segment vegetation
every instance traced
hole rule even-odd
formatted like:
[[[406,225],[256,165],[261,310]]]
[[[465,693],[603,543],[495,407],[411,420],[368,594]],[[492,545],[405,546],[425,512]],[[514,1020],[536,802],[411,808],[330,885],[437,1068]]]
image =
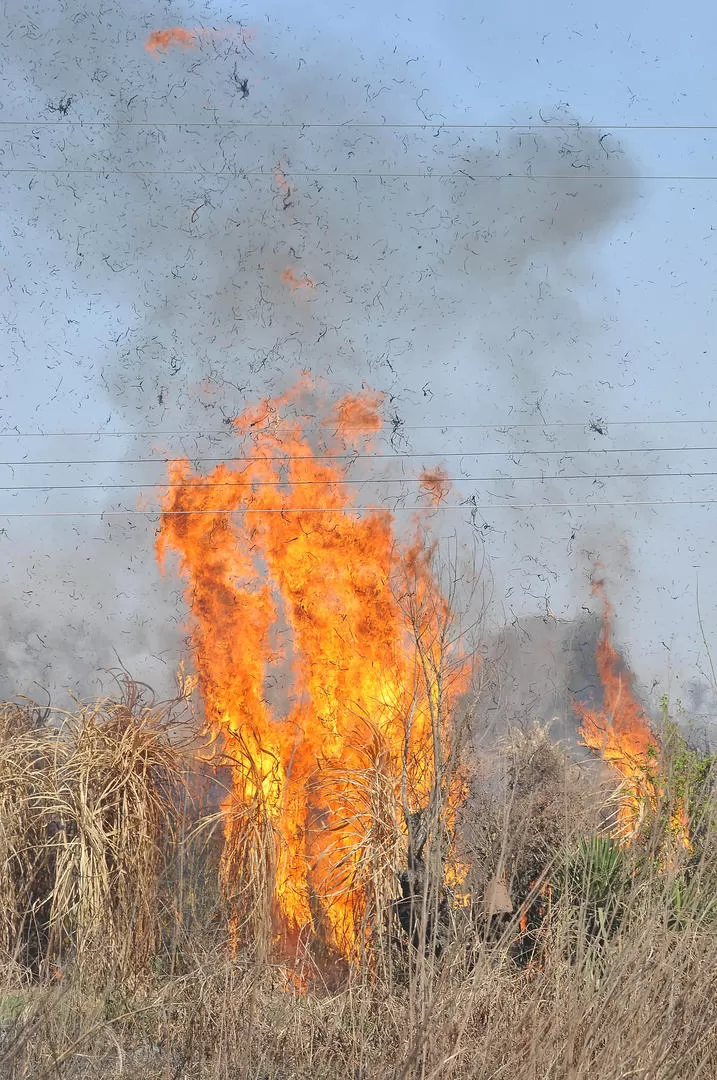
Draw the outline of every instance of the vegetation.
[[[356,865],[367,887],[365,948],[351,964],[307,936],[257,943],[252,927],[265,926],[266,890],[274,852],[270,835],[259,834],[244,852],[246,807],[218,806],[228,795],[189,737],[179,739],[184,699],[159,706],[130,681],[119,695],[59,716],[28,705],[0,706],[0,1075],[9,1080],[128,1077],[132,1080],[324,1080],[509,1078],[516,1080],[663,1080],[717,1076],[717,849],[715,842],[714,759],[689,745],[667,717],[655,804],[646,807],[633,843],[620,845],[609,836],[611,787],[602,773],[579,766],[538,727],[513,734],[480,761],[461,761],[466,797],[458,817],[455,859],[464,869],[449,889],[445,855],[420,864],[424,903],[401,907],[402,884],[411,877],[395,822],[383,821],[384,794],[368,741],[366,774],[345,776],[347,814],[373,818]],[[675,826],[689,820],[689,846]]]

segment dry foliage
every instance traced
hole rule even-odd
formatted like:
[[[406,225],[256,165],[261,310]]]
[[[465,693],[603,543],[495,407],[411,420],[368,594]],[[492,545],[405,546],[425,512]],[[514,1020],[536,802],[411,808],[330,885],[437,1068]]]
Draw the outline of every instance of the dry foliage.
[[[368,889],[365,916],[371,961],[332,970],[317,952],[303,949],[280,963],[267,947],[230,949],[231,936],[267,922],[261,905],[270,906],[275,839],[258,831],[246,850],[247,821],[230,828],[221,866],[226,896],[237,861],[248,860],[232,908],[249,913],[243,926],[232,925],[215,902],[222,855],[209,840],[216,815],[194,826],[175,789],[183,769],[159,713],[128,700],[83,708],[57,726],[37,725],[29,712],[4,711],[0,783],[5,913],[0,1011],[0,1075],[9,1080],[329,1080],[500,1080],[679,1080],[717,1076],[717,927],[714,805],[702,784],[702,817],[696,849],[666,864],[663,839],[617,853],[601,837],[601,790],[540,727],[513,734],[477,776],[461,824],[463,849],[472,862],[473,905],[454,913],[451,935],[441,951],[397,943],[398,931],[391,913],[398,893],[395,865],[406,857],[406,839],[395,816],[396,793],[386,789],[379,745],[366,740],[365,765],[343,775],[344,804],[333,808],[353,821],[356,840],[344,863]],[[33,948],[60,951],[68,962],[59,983],[30,960],[28,925],[44,926]],[[482,904],[485,888],[502,873],[516,910],[492,917]],[[36,865],[51,876],[53,891],[41,901]],[[541,897],[533,875],[553,889]]]
[[[6,983],[24,982],[35,973],[45,948],[45,925],[52,874],[52,855],[47,812],[47,798],[57,745],[56,734],[46,727],[47,715],[29,706],[8,703],[0,706],[0,968]]]
[[[65,719],[59,737],[69,748],[53,774],[56,863],[49,929],[59,967],[67,953],[79,980],[102,986],[140,976],[159,947],[161,905],[160,884],[165,848],[172,843],[173,799],[181,770],[179,755],[169,741],[166,716],[134,699],[119,702],[100,701]]]
[[[479,765],[472,795],[463,809],[461,830],[464,856],[471,866],[470,885],[474,903],[480,904],[486,891],[496,880],[504,882],[516,905],[539,888],[548,872],[580,837],[593,833],[600,828],[603,793],[563,746],[553,742],[544,726],[535,725],[509,732],[486,761]]]
[[[128,985],[143,975],[158,948],[163,915],[160,885],[167,851],[171,849],[175,804],[184,765],[169,737],[171,707],[146,705],[136,684],[127,681],[121,701],[103,700],[66,715],[36,715],[36,710],[10,704],[0,707],[0,900],[2,904],[0,948],[6,982],[12,969],[21,981],[40,976],[58,981],[71,976],[79,984],[105,987],[116,982]]]

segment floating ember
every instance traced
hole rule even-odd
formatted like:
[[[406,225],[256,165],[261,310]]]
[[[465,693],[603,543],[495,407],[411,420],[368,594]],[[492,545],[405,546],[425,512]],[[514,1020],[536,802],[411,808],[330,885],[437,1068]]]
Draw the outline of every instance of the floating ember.
[[[428,496],[432,504],[436,506],[445,500],[451,489],[451,482],[445,470],[439,466],[433,468],[424,470],[420,475],[420,485],[422,493]]]
[[[155,30],[150,33],[145,44],[145,50],[155,55],[159,52],[167,52],[171,46],[186,48],[195,48],[195,32],[186,30],[180,27],[173,27],[162,30]]]
[[[186,48],[193,48],[203,41],[208,42],[218,42],[224,40],[238,42],[244,46],[254,39],[254,31],[249,27],[237,27],[229,26],[224,28],[202,27],[196,27],[189,30],[181,27],[172,27],[160,30],[151,31],[145,43],[145,50],[156,57],[160,53],[167,53],[171,47]]]
[[[281,281],[289,286],[292,292],[302,289],[317,287],[315,281],[308,276],[298,277],[292,267],[286,267],[281,274]]]
[[[274,174],[274,180],[277,188],[281,196],[284,209],[288,209],[291,204],[291,200],[293,192],[293,188],[288,181],[280,161],[276,166]]]

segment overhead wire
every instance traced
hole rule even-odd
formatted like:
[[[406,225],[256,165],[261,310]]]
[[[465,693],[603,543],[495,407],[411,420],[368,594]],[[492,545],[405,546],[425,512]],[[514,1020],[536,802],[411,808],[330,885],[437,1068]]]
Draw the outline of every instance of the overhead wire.
[[[575,480],[639,479],[716,477],[717,471],[663,471],[640,473],[610,473],[552,474],[520,476],[466,476],[452,477],[440,475],[436,477],[370,477],[350,479],[265,481],[211,481],[210,485],[201,481],[181,483],[100,483],[29,485],[14,485],[0,486],[0,492],[21,491],[128,490],[143,490],[156,489],[167,490],[197,488],[207,490],[217,488],[310,487],[355,486],[359,484],[418,484],[428,488],[442,484],[537,482]]]
[[[132,437],[196,436],[209,437],[220,435],[236,438],[239,433],[229,423],[222,429],[165,429],[117,431],[98,430],[88,431],[51,431],[23,432],[10,430],[0,432],[0,438]],[[492,430],[500,433],[507,430],[565,428],[590,428],[591,421],[549,422],[459,424],[454,423],[418,425],[400,423],[400,432],[419,430]],[[598,422],[606,428],[620,426],[653,426],[685,424],[700,426],[717,423],[717,418],[705,419],[687,419],[609,420],[600,418]],[[281,430],[293,426],[288,422],[277,424],[271,424],[264,428],[252,427],[250,434]],[[350,425],[342,424],[342,430],[364,430],[358,425],[354,428]],[[593,428],[595,434],[604,434]]]
[[[0,126],[59,127],[83,127],[106,126],[129,127],[227,127],[231,128],[326,129],[337,130],[357,128],[362,129],[469,130],[478,130],[579,131],[585,130],[658,131],[717,131],[717,124],[601,124],[551,121],[518,123],[448,122],[336,121],[332,122],[286,121],[150,120],[45,120],[24,118],[17,120],[0,119]]]
[[[326,454],[322,453],[302,455],[233,455],[211,456],[184,454],[179,459],[199,464],[230,464],[238,462],[251,462],[338,461],[420,459],[436,458],[440,460],[481,457],[574,456],[588,454],[604,455],[609,454],[707,452],[717,452],[717,446],[679,446],[675,447],[645,447],[553,449],[530,449],[480,450],[451,452],[433,451],[415,452]],[[172,456],[163,455],[151,457],[100,459],[59,459],[0,461],[0,466],[11,467],[31,466],[35,467],[138,464],[165,464],[178,460]]]
[[[640,500],[553,502],[509,503],[478,503],[469,498],[460,504],[442,504],[427,506],[377,505],[338,507],[316,507],[256,509],[217,508],[208,510],[142,510],[50,511],[0,513],[0,519],[37,518],[100,518],[113,516],[146,517],[233,514],[283,514],[385,512],[431,513],[461,510],[473,511],[533,509],[566,509],[583,507],[596,509],[622,507],[689,506],[708,506],[717,504],[717,499],[681,500]]]
[[[285,178],[322,179],[342,178],[355,179],[373,178],[382,180],[395,179],[456,179],[473,182],[483,180],[566,181],[598,182],[609,181],[664,181],[679,182],[696,181],[715,182],[717,175],[711,174],[594,174],[577,171],[571,174],[500,173],[477,173],[460,170],[448,173],[430,171],[416,172],[349,171],[309,171],[281,170]],[[275,182],[274,173],[265,170],[225,169],[102,169],[55,167],[42,168],[34,167],[0,167],[0,175],[39,175],[45,174],[106,176],[117,175],[146,176],[202,176],[229,177],[235,179],[264,178]]]

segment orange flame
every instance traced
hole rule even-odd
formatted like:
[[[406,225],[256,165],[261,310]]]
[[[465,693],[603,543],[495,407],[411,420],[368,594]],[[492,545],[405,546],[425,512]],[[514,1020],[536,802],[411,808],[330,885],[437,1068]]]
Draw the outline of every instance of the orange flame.
[[[593,592],[601,596],[603,608],[603,624],[596,651],[597,667],[603,690],[603,710],[592,710],[580,703],[574,703],[574,707],[581,720],[579,732],[583,744],[595,751],[622,776],[624,782],[615,830],[616,837],[624,842],[635,836],[645,809],[655,807],[660,795],[658,773],[660,761],[660,744],[652,730],[646,713],[634,694],[634,675],[627,668],[612,642],[613,610],[606,595],[604,583],[600,581],[593,583]],[[687,848],[690,844],[686,809],[678,807],[672,815],[671,828]]]
[[[307,275],[302,278],[297,277],[292,267],[286,267],[281,274],[281,281],[289,286],[292,292],[300,289],[309,288],[315,288],[316,284],[314,280]]]
[[[420,672],[440,669],[441,629],[448,610],[431,570],[432,551],[417,540],[407,544],[397,540],[389,512],[354,510],[355,494],[345,482],[347,461],[313,452],[308,431],[320,431],[310,416],[297,417],[296,403],[305,386],[246,411],[235,420],[236,432],[248,442],[243,456],[204,475],[193,474],[187,461],[172,462],[157,543],[159,563],[174,549],[186,582],[196,668],[209,724],[222,735],[233,764],[233,799],[269,823],[276,839],[273,897],[277,921],[289,934],[314,927],[347,956],[355,948],[370,889],[363,884],[367,838],[381,823],[399,819],[404,798],[413,810],[425,807],[434,783],[436,754],[448,752],[447,715],[468,678],[468,659],[457,657],[451,677],[434,686]],[[378,394],[347,396],[334,407],[333,418],[352,421],[354,437],[376,431]]]

